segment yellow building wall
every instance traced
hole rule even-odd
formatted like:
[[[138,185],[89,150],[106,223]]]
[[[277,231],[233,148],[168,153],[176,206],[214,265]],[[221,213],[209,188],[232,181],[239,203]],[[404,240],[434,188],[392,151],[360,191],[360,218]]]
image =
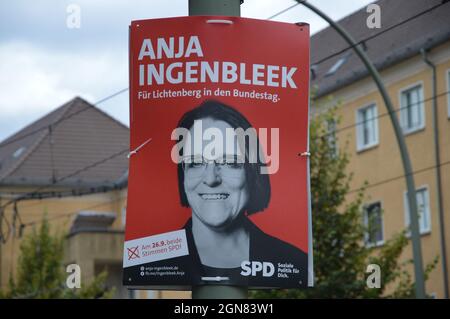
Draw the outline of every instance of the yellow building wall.
[[[17,207],[20,217],[16,222],[16,232],[15,236],[11,231],[6,244],[1,244],[0,265],[0,287],[5,288],[11,275],[16,276],[18,258],[20,250],[20,244],[23,237],[31,233],[33,229],[41,226],[44,215],[50,221],[51,229],[54,233],[67,234],[77,213],[81,211],[86,211],[111,212],[116,213],[117,216],[111,228],[114,229],[123,229],[121,216],[126,200],[126,190],[76,197],[54,198],[39,200],[34,200],[18,201]],[[10,224],[13,220],[13,208],[10,204],[5,211],[5,215]],[[23,189],[9,189],[1,188],[0,192],[30,192],[37,188]],[[22,238],[19,238],[19,229],[20,221],[27,225],[24,229]],[[8,199],[3,198],[2,205],[6,203]],[[7,231],[6,225],[3,231]]]
[[[379,94],[374,87],[368,86],[372,79],[365,79],[333,93],[333,102],[343,100],[337,112],[341,119],[338,129],[339,146],[343,147],[348,140],[348,152],[351,156],[348,171],[355,174],[350,188],[355,191],[367,181],[371,186],[366,189],[367,203],[381,201],[384,212],[383,220],[384,236],[385,241],[404,229],[405,223],[404,193],[406,189],[403,169],[398,146],[389,117],[385,115],[387,111]],[[401,89],[416,83],[422,83],[424,87],[424,103],[426,124],[424,129],[405,136],[414,171],[421,171],[413,175],[417,188],[424,186],[428,187],[430,198],[431,232],[421,236],[424,265],[430,263],[436,256],[440,256],[440,234],[437,204],[436,175],[434,156],[432,115],[432,100],[428,100],[432,95],[431,69],[424,64],[420,57],[414,57],[382,72],[382,76],[404,73],[412,64],[419,65],[412,73],[407,73],[395,80],[391,80],[386,87],[396,109],[400,106],[399,93]],[[39,227],[45,213],[54,231],[68,232],[76,213],[83,210],[114,212],[117,217],[111,229],[124,229],[122,216],[126,203],[126,190],[78,197],[57,198],[18,202],[18,209],[23,223],[28,225],[24,230],[24,236],[30,233],[34,227]],[[437,97],[439,130],[441,153],[441,168],[447,256],[450,256],[450,158],[450,122],[448,111],[449,95]],[[373,148],[359,152],[356,148],[356,109],[374,102],[377,104],[378,120],[379,144]],[[0,287],[6,287],[10,274],[15,275],[21,239],[11,234],[6,244],[0,244]],[[438,95],[450,89],[446,73],[450,70],[450,53],[446,59],[441,57],[450,50],[450,42],[435,49],[429,54],[432,61],[434,52],[440,52],[441,60],[437,65],[437,89]],[[443,297],[442,267],[440,262],[432,273],[426,285],[427,293],[436,293],[437,297]],[[191,298],[191,292],[163,291],[137,291],[136,296],[142,298]],[[412,248],[410,244],[405,250],[402,259],[407,260],[412,258]],[[12,223],[13,210],[10,205],[5,212],[6,218]],[[346,100],[343,96],[348,96],[349,91],[360,92],[359,97]],[[0,192],[18,191],[20,189],[0,188]],[[324,96],[318,103],[330,104]],[[357,192],[351,192],[349,200],[355,196]],[[19,191],[33,191],[32,188]],[[450,259],[446,261],[450,266]]]
[[[18,201],[17,207],[22,222],[27,225],[24,229],[22,238],[19,238],[18,230],[20,223],[18,219],[16,223],[17,235],[10,234],[6,244],[0,244],[0,287],[6,289],[11,274],[16,276],[20,245],[23,237],[31,233],[34,228],[39,228],[45,215],[49,221],[52,232],[67,235],[77,213],[81,211],[112,212],[116,214],[116,219],[109,229],[123,231],[124,229],[127,189],[117,191],[76,197],[54,198],[35,200]],[[123,234],[82,233],[66,238],[65,253],[65,263],[78,263],[81,269],[82,283],[89,282],[96,274],[95,265],[102,262],[109,263],[122,263],[123,247]],[[154,298],[187,299],[191,298],[191,291],[155,291],[137,290],[134,294],[134,298]],[[0,192],[32,192],[35,188],[24,189],[12,188],[7,189],[3,188]],[[11,223],[13,219],[13,208],[10,204],[5,211],[6,218]],[[3,199],[2,205],[6,203],[8,199]]]
[[[348,142],[347,152],[351,155],[347,171],[354,173],[350,190],[357,190],[366,182],[370,184],[366,191],[366,203],[381,201],[384,212],[383,223],[385,241],[405,228],[404,193],[406,189],[403,167],[397,142],[391,122],[382,99],[374,85],[370,86],[371,79],[367,78],[333,93],[331,103],[326,101],[331,97],[322,97],[317,104],[327,108],[337,102],[341,102],[336,114],[341,118],[337,135],[341,148]],[[396,110],[400,105],[400,90],[417,83],[423,84],[425,117],[425,128],[405,136],[413,171],[420,171],[414,175],[416,189],[426,185],[429,191],[431,223],[431,232],[421,236],[424,265],[430,263],[436,256],[440,256],[440,234],[437,204],[436,179],[432,108],[432,71],[418,56],[383,71],[381,76],[390,78],[387,89]],[[449,98],[446,94],[437,98],[441,157],[441,171],[447,252],[450,256],[450,165],[450,122],[447,110]],[[357,109],[376,102],[378,115],[378,145],[364,151],[357,151],[356,140],[356,115]],[[450,68],[450,43],[446,43],[430,53],[430,60],[437,56],[441,61],[437,65],[437,95],[450,90],[446,74]],[[436,269],[432,272],[426,286],[427,293],[434,293],[441,299],[444,293],[441,261]],[[407,260],[412,258],[412,248],[410,244],[405,250],[402,259]],[[351,192],[347,197],[352,200],[357,192]],[[415,71],[405,75],[405,69],[415,69]],[[355,97],[346,100],[350,95]],[[400,118],[398,111],[395,115]]]

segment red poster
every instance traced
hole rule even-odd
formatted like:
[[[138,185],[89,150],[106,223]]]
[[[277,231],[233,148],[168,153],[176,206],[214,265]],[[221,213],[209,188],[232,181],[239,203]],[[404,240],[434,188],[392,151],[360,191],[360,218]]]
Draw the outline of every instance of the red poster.
[[[124,285],[140,288],[188,289],[196,285],[235,285],[253,288],[299,288],[311,285],[312,261],[309,186],[309,157],[299,155],[308,151],[309,33],[308,24],[292,24],[232,17],[199,16],[135,21],[130,25],[130,110],[131,147],[124,255]]]

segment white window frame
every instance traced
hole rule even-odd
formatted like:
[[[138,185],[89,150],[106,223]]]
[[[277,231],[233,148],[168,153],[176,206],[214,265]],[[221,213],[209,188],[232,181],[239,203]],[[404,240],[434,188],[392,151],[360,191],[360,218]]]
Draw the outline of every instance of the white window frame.
[[[447,94],[447,105],[448,119],[450,119],[450,69],[447,69],[446,74],[447,89],[448,93]]]
[[[427,184],[416,189],[416,202],[417,200],[417,193],[421,191],[425,191],[425,214],[428,220],[428,227],[422,226],[422,221],[420,215],[419,218],[419,231],[420,235],[423,235],[431,233],[431,216],[430,201],[429,186],[428,188]],[[409,204],[408,200],[407,191],[404,191],[404,205],[405,221],[405,225],[408,229],[408,233],[407,231],[408,236],[410,236],[410,230],[409,232],[410,222]]]
[[[370,103],[365,105],[357,109],[355,114],[356,122],[356,147],[358,152],[366,150],[374,147],[378,145],[379,143],[378,119],[378,110],[377,105],[374,101]],[[360,117],[360,113],[364,110],[373,107],[375,111],[374,114],[374,140],[364,145],[364,129],[362,121]]]
[[[380,200],[372,202],[368,203],[366,203],[363,207],[363,219],[365,227],[367,228],[369,224],[369,221],[367,213],[368,212],[366,208],[370,206],[375,204],[379,204],[380,205],[380,209],[381,227],[382,239],[373,243],[369,241],[369,235],[367,231],[365,231],[364,236],[365,247],[378,247],[384,245],[385,241],[384,240],[385,235],[384,228],[384,222],[383,209],[382,211],[383,204],[381,200]]]
[[[424,91],[424,86],[423,81],[420,81],[407,86],[399,90],[398,98],[399,104],[398,102],[399,108],[399,120],[403,133],[406,135],[422,130],[425,128],[426,121],[425,112]],[[420,117],[423,121],[418,126],[411,128],[406,128],[405,117],[405,113],[404,105],[402,105],[402,97],[404,93],[413,89],[420,86],[419,102],[420,101],[419,107]]]

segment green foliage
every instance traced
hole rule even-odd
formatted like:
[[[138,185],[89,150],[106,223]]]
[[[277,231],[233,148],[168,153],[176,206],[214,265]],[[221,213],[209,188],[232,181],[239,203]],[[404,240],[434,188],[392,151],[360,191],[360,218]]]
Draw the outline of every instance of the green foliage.
[[[107,273],[108,272],[104,271],[94,278],[94,280],[88,285],[82,285],[81,289],[73,290],[74,289],[68,290],[66,288],[64,298],[77,299],[109,299],[114,295],[115,289],[107,290],[106,291],[104,283],[107,277]]]
[[[17,272],[15,280],[10,275],[9,288],[7,292],[0,293],[1,298],[51,299],[58,298],[107,298],[111,297],[112,292],[107,290],[104,286],[104,282],[107,274],[103,273],[95,278],[89,285],[84,285],[79,289],[69,289],[66,285],[67,274],[63,265],[64,247],[64,236],[61,234],[52,235],[50,231],[50,225],[45,217],[38,231],[33,229],[32,233],[25,237],[21,244]]]
[[[362,217],[362,206],[364,198],[364,186],[358,191],[350,191],[350,183],[352,179],[352,174],[347,174],[346,170],[349,160],[347,152],[347,145],[337,152],[337,140],[333,134],[329,134],[329,124],[336,119],[335,110],[331,110],[312,119],[310,125],[310,151],[312,155],[310,161],[311,202],[312,208],[314,263],[314,270],[315,280],[314,287],[302,290],[291,289],[251,292],[250,296],[257,298],[380,298],[384,297],[409,298],[414,296],[414,285],[409,274],[405,269],[410,262],[400,264],[399,258],[408,241],[404,231],[384,243],[381,248],[370,248],[365,245],[364,240],[365,228]],[[367,277],[366,269],[368,264],[379,264],[381,271],[381,288],[369,288],[366,283]],[[428,276],[436,264],[436,260],[425,269]]]

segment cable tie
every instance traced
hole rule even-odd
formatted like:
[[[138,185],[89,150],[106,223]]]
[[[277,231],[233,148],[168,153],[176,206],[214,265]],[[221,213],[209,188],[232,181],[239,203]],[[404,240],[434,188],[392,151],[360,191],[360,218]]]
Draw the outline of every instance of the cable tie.
[[[138,153],[138,151],[142,148],[153,139],[151,138],[148,139],[143,143],[133,150],[128,153],[127,158],[132,158],[130,157]]]
[[[311,155],[311,153],[307,151],[297,154],[300,156],[306,157],[310,157]]]

